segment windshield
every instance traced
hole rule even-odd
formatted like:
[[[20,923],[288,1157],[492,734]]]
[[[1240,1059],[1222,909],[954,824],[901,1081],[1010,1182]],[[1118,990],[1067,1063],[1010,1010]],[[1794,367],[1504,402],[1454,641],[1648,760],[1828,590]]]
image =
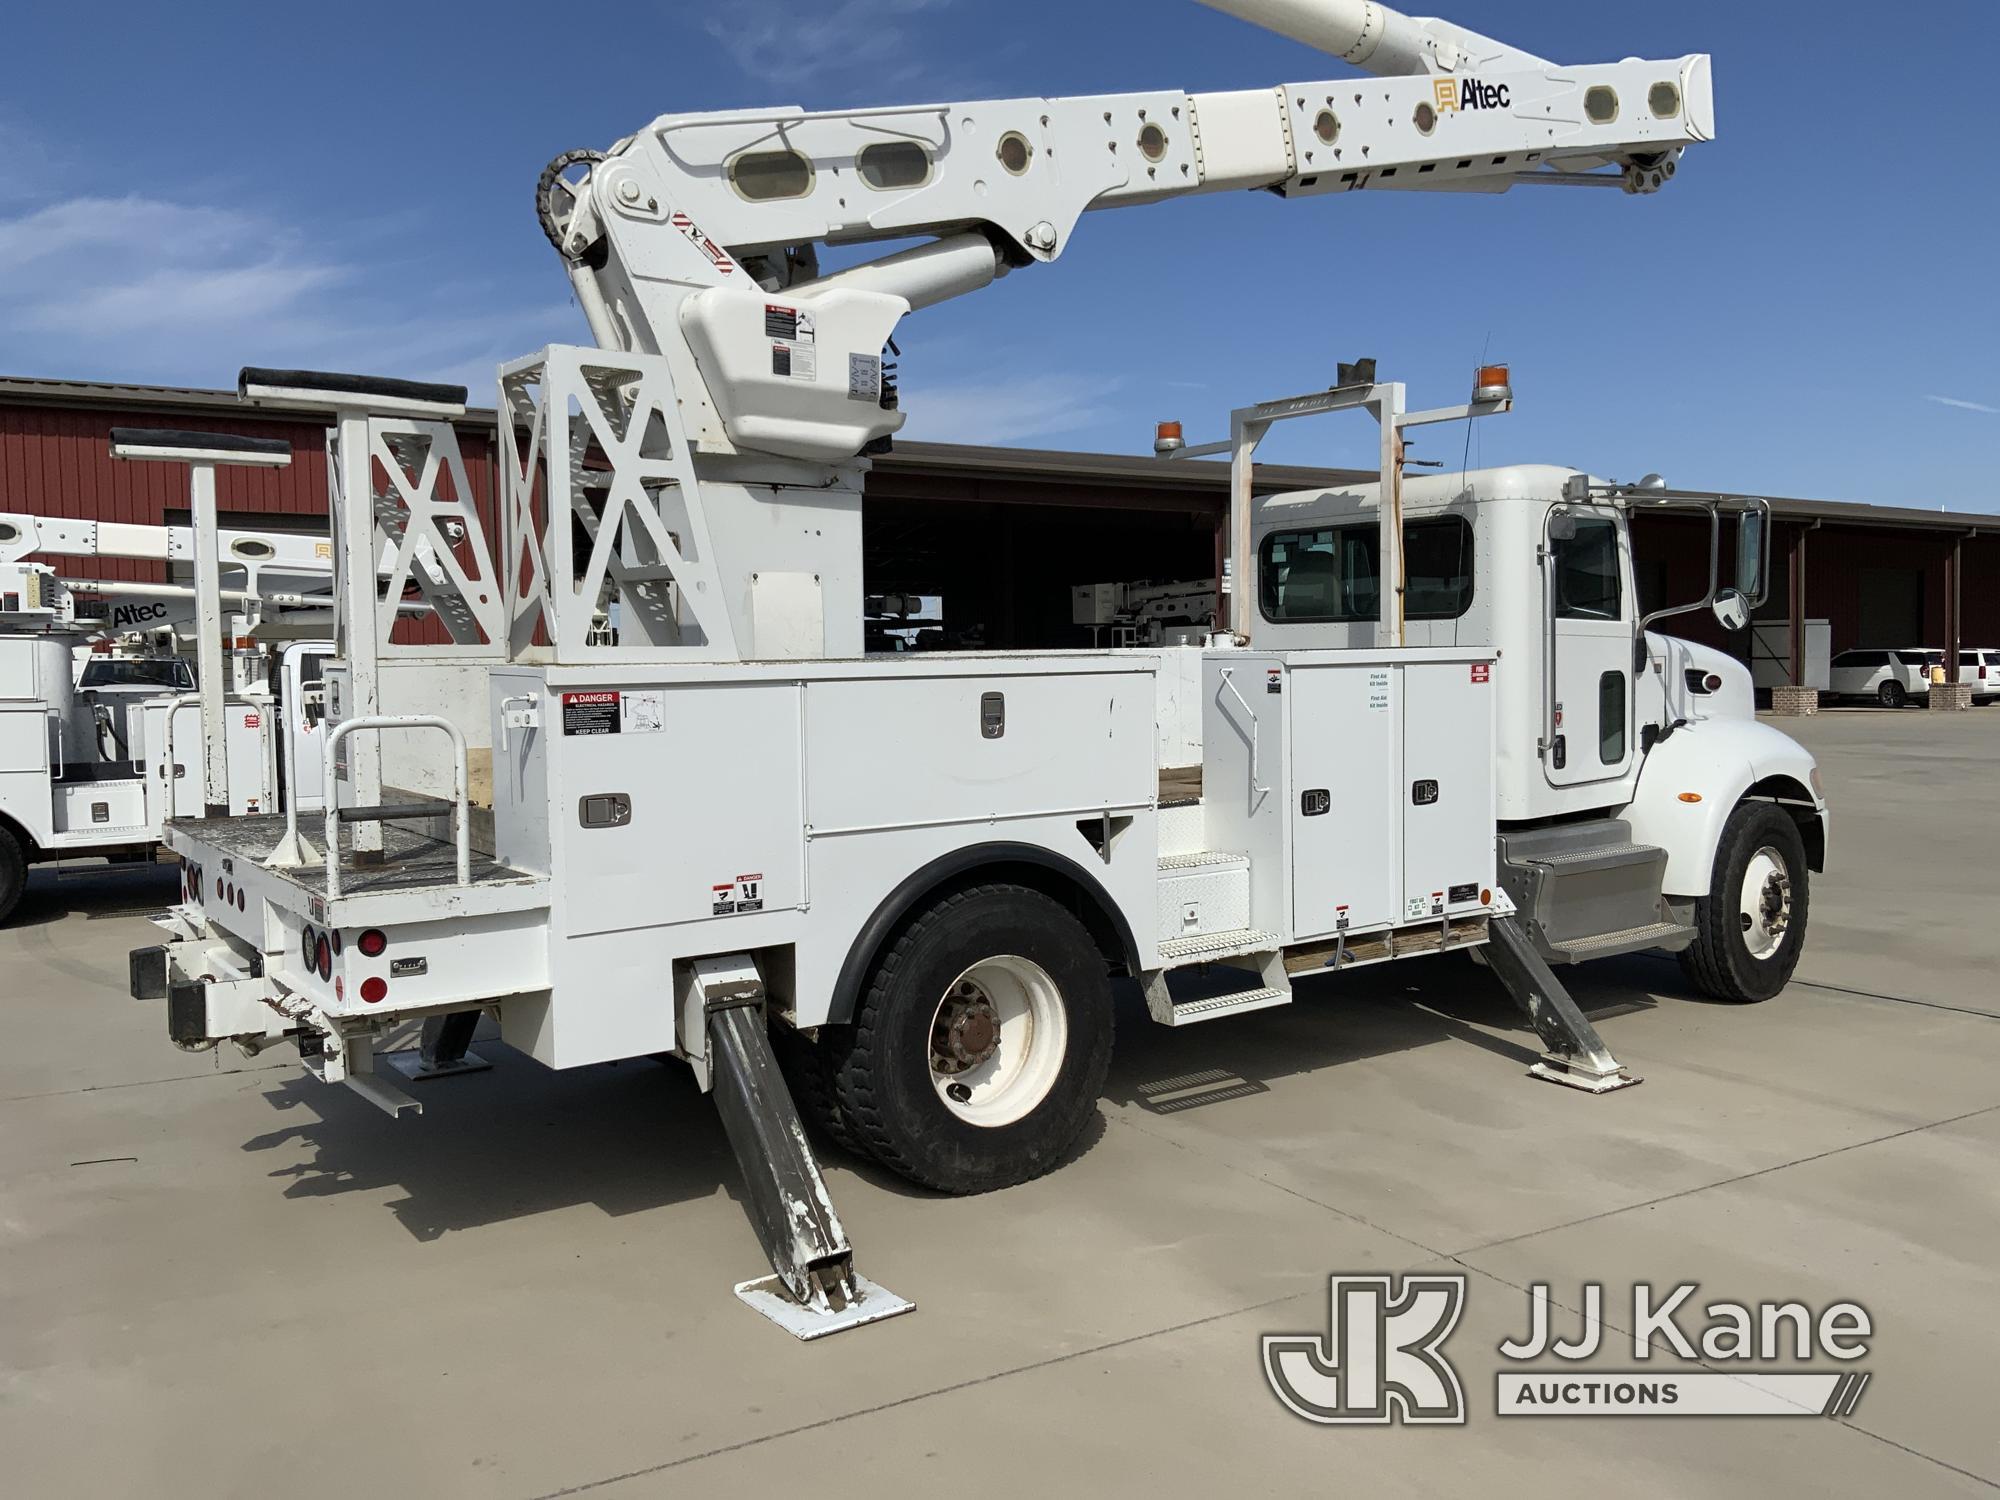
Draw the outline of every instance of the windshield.
[[[92,659],[84,667],[80,687],[154,687],[192,691],[195,685],[191,664],[177,658],[157,659],[103,659]]]

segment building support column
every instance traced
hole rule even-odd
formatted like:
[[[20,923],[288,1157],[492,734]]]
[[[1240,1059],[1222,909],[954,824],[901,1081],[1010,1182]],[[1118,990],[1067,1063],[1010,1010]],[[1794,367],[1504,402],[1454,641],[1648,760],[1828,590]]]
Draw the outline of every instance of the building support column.
[[[1972,686],[1960,681],[1959,666],[1962,630],[1962,605],[1961,586],[1963,537],[1954,535],[1945,558],[1944,594],[1945,618],[1942,681],[1933,681],[1928,697],[1929,708],[1939,711],[1960,711],[1971,707]]]

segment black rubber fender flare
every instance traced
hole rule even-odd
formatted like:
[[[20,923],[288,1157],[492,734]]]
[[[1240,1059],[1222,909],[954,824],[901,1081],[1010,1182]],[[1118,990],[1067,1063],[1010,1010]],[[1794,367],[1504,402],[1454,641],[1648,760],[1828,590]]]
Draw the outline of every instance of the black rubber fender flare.
[[[987,842],[954,850],[933,860],[909,874],[878,905],[855,937],[837,975],[828,1013],[831,1021],[842,1024],[853,1016],[869,969],[895,929],[926,897],[970,874],[1006,879],[1006,872],[1046,872],[1079,892],[1093,910],[1080,913],[1103,945],[1106,938],[1131,975],[1140,974],[1139,948],[1127,918],[1099,881],[1077,862],[1038,845],[1012,842]]]

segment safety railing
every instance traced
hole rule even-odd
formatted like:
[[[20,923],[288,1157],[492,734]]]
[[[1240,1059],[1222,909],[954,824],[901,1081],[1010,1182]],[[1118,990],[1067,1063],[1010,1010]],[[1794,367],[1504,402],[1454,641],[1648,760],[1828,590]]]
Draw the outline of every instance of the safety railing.
[[[335,772],[339,743],[351,733],[395,729],[431,729],[445,733],[453,743],[454,796],[449,810],[453,818],[457,884],[463,886],[471,883],[469,799],[467,753],[463,735],[457,727],[444,718],[433,716],[362,716],[342,722],[329,731],[324,748],[323,781],[326,881],[328,901],[340,898],[339,826],[341,822],[385,821],[439,816],[439,803],[419,803],[343,808],[338,806]],[[288,802],[288,831],[295,832],[297,819]]]

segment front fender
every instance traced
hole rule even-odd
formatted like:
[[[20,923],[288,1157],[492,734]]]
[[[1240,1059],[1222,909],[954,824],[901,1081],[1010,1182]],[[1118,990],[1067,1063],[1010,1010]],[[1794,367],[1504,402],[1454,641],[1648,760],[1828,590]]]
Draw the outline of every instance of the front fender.
[[[1729,814],[1747,794],[1772,795],[1809,806],[1819,825],[1819,847],[1823,851],[1828,822],[1827,805],[1816,789],[1816,761],[1792,738],[1763,723],[1720,717],[1688,724],[1654,745],[1646,755],[1634,799],[1623,814],[1637,841],[1662,847],[1669,854],[1662,893],[1680,898],[1707,895],[1716,851]]]

